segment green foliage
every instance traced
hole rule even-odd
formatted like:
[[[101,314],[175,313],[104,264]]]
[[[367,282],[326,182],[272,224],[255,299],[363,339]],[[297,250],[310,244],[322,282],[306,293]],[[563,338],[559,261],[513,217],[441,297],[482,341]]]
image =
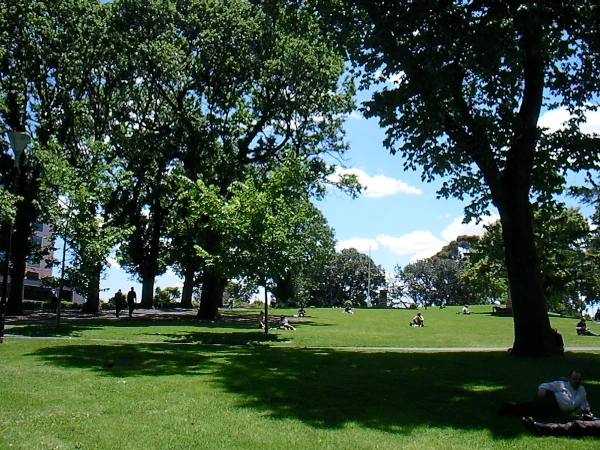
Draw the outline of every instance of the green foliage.
[[[470,260],[470,253],[473,245],[477,240],[477,236],[461,236],[447,245],[433,257],[427,258],[408,264],[404,267],[395,266],[393,296],[400,300],[404,297],[408,297],[416,304],[427,305],[458,305],[468,303],[484,303],[488,299],[474,297],[461,278],[466,262]]]
[[[369,256],[359,252],[353,248],[349,248],[336,253],[334,258],[326,268],[322,281],[313,292],[310,304],[315,304],[319,306],[343,306],[347,301],[356,306],[366,306],[368,298],[376,299],[380,289],[385,286],[385,272],[381,266],[377,266]]]
[[[176,306],[179,302],[181,297],[181,291],[179,287],[167,287],[163,289],[156,287],[154,295],[154,305],[159,308],[168,308]]]
[[[590,229],[587,221],[578,210],[560,205],[535,209],[534,219],[536,244],[541,260],[542,276],[546,297],[552,311],[559,311],[578,309],[581,295],[588,297],[590,305],[595,302],[596,275],[590,269],[594,260],[592,251],[590,254]],[[506,299],[508,282],[505,265],[501,223],[498,221],[486,227],[486,232],[472,249],[463,277],[464,281],[482,297],[492,299]]]
[[[322,215],[309,200],[304,180],[308,169],[305,158],[297,159],[288,154],[276,170],[269,171],[259,176],[250,174],[241,182],[234,183],[224,195],[219,195],[217,188],[206,186],[200,179],[187,190],[186,198],[192,205],[192,211],[196,211],[204,217],[211,229],[219,232],[222,247],[228,250],[218,253],[211,253],[209,248],[196,246],[199,255],[206,260],[206,264],[217,267],[223,273],[236,277],[241,276],[264,282],[264,278],[276,278],[284,275],[287,271],[307,266],[310,261],[322,259],[333,246],[332,232]]]
[[[223,298],[224,302],[228,301],[229,299],[233,299],[235,303],[243,302],[244,303],[249,303],[254,295],[258,292],[258,284],[251,279],[245,278],[243,279],[236,279],[228,282],[224,290]]]

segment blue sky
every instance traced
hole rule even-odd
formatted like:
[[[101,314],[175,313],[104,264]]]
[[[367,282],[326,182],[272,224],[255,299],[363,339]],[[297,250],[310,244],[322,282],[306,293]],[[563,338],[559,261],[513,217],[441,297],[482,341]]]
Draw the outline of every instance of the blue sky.
[[[350,150],[347,155],[346,168],[357,175],[365,189],[358,199],[353,199],[345,194],[331,189],[325,199],[316,203],[335,231],[339,249],[353,247],[366,254],[370,253],[375,263],[382,266],[387,273],[392,273],[396,265],[401,265],[434,255],[445,245],[461,234],[482,234],[482,225],[462,224],[463,212],[466,202],[455,199],[437,199],[436,191],[441,186],[441,180],[425,183],[421,181],[421,172],[404,172],[400,155],[391,155],[383,146],[384,130],[380,129],[376,120],[363,118],[359,113],[353,113],[347,120],[346,127]],[[100,286],[108,290],[102,293],[102,298],[107,299],[118,289],[128,290],[132,285],[140,294],[142,286],[119,268],[117,262],[111,259],[111,266]],[[565,110],[554,110],[541,115],[540,125],[554,130],[570,117]],[[182,280],[169,272],[157,278],[155,287],[182,286]],[[589,114],[584,131],[600,133],[600,112]],[[569,184],[583,183],[583,175],[574,174],[569,177]],[[497,215],[493,214],[483,222],[498,219]],[[362,92],[359,98],[364,99],[367,94]]]

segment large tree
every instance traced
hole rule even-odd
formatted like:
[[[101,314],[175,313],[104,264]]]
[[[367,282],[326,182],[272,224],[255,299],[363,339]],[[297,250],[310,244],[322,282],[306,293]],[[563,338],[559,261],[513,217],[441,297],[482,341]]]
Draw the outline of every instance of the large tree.
[[[348,300],[355,305],[364,306],[368,305],[368,299],[376,298],[380,289],[385,286],[385,272],[381,266],[376,265],[369,255],[360,252],[353,248],[339,250],[325,272],[325,279],[319,290],[320,305],[335,306],[342,306]]]
[[[154,89],[173,110],[182,138],[179,158],[186,177],[217,189],[220,195],[227,195],[230,187],[248,175],[267,171],[289,152],[306,159],[310,177],[323,178],[334,171],[322,158],[325,153],[337,155],[344,152],[347,146],[343,139],[342,121],[352,108],[353,85],[343,81],[344,61],[335,46],[315,24],[316,15],[308,9],[296,10],[280,2],[253,2],[245,0],[233,0],[228,2],[189,0],[175,3],[179,15],[177,23],[179,44],[161,63],[152,65],[154,76],[170,74],[173,81],[167,84],[157,84]],[[227,278],[216,266],[198,258],[180,260],[180,271],[187,279],[201,275],[202,291],[199,318],[214,318]],[[212,257],[228,251],[219,228],[211,226],[211,217],[199,215],[194,223],[173,227],[176,233],[189,233],[190,225],[196,233],[191,236],[174,236],[177,247],[171,255],[179,255],[196,242]],[[175,206],[179,218],[188,214],[189,206],[183,200]]]
[[[41,189],[41,181],[46,168],[43,160],[51,160],[52,156],[73,148],[75,129],[73,125],[78,112],[72,108],[78,100],[77,95],[82,91],[75,88],[86,75],[81,68],[94,59],[91,55],[96,48],[88,42],[99,5],[96,0],[64,0],[53,2],[10,0],[0,4],[0,129],[3,135],[6,129],[26,130],[33,136],[30,153],[22,165],[15,192],[20,196],[16,211],[12,251],[11,287],[8,305],[8,313],[18,313],[22,307],[23,282],[26,262],[31,249],[30,240],[33,223],[41,219],[48,220],[47,210],[56,200],[57,191]]]
[[[295,297],[299,287],[298,281],[310,270],[320,266],[322,271],[329,254],[333,252],[333,232],[322,215],[309,199],[310,183],[306,182],[310,172],[309,161],[305,158],[296,158],[289,153],[272,169],[261,173],[247,174],[245,178],[230,186],[227,193],[221,194],[216,186],[208,186],[200,179],[188,187],[183,195],[191,206],[190,217],[199,216],[208,218],[207,227],[219,233],[222,251],[214,252],[213,247],[197,244],[196,250],[212,271],[222,274],[224,279],[239,278],[251,279],[274,292],[278,300],[288,301]]]
[[[588,168],[597,164],[599,143],[596,137],[582,134],[579,128],[600,90],[600,12],[596,1],[452,1],[314,0],[320,4],[323,17],[336,23],[353,59],[375,78],[375,73],[385,78],[398,77],[398,82],[379,90],[365,108],[367,117],[378,117],[387,134],[385,146],[404,157],[406,168],[422,167],[424,180],[445,177],[440,195],[474,199],[466,210],[468,217],[481,215],[491,201],[501,216],[507,270],[514,313],[514,355],[545,356],[557,353],[549,323],[538,254],[534,240],[532,201],[544,201],[563,187],[565,168]],[[558,132],[552,133],[537,126],[541,111],[564,106],[574,117]]]
[[[474,299],[462,281],[461,275],[468,260],[472,246],[477,240],[477,236],[460,236],[455,240],[451,242],[435,255],[409,264],[403,267],[397,266],[395,270],[395,285],[401,286],[403,294],[415,302],[425,305],[454,305],[468,303],[479,303],[483,299]]]

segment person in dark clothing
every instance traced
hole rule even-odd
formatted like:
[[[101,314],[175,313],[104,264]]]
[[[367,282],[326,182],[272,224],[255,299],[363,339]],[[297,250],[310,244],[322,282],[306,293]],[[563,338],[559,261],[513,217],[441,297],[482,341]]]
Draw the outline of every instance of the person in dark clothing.
[[[600,421],[591,414],[587,416],[581,416],[581,418],[586,420],[576,420],[565,423],[549,423],[537,422],[531,417],[523,417],[523,424],[531,433],[538,435],[547,435],[571,437],[596,436],[596,437],[600,436]]]
[[[588,328],[586,322],[585,318],[582,317],[580,321],[577,323],[576,327],[576,331],[578,335],[580,335],[599,336],[599,334],[595,332]]]
[[[122,309],[124,305],[124,296],[120,288],[114,296],[114,298],[116,311],[116,315],[117,319],[120,315],[120,312]]]
[[[132,317],[132,314],[135,307],[135,303],[137,296],[133,286],[131,288],[127,295],[127,301],[129,312],[129,317]]]
[[[560,352],[560,354],[564,354],[564,343],[562,335],[558,332],[557,328],[552,328],[553,336],[555,343]]]
[[[51,297],[51,308],[53,313],[56,313],[58,308],[58,304],[59,300],[57,295],[54,292]]]

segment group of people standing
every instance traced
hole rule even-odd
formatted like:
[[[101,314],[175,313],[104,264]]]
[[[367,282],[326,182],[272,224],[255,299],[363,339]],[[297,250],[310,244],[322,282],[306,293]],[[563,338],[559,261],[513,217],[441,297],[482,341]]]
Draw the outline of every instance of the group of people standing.
[[[126,296],[126,301],[129,312],[129,317],[132,317],[133,312],[135,308],[136,299],[138,298],[133,286],[130,290]],[[125,304],[125,295],[123,294],[121,288],[115,294],[114,298],[116,311],[116,317],[118,318],[122,309],[124,308]]]

